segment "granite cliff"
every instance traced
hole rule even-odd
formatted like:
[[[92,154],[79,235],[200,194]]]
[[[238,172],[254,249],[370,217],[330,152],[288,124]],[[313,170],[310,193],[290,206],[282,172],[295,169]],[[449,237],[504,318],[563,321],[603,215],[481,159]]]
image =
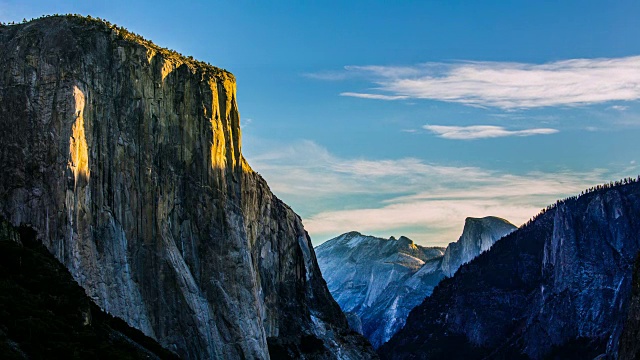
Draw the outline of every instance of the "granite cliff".
[[[241,140],[235,78],[231,73],[179,55],[105,22],[74,16],[53,16],[18,25],[0,27],[0,213],[14,225],[27,224],[35,229],[38,238],[103,310],[120,318],[184,358],[283,358],[366,358],[375,356],[365,339],[349,329],[345,317],[329,293],[319,271],[313,248],[298,216],[271,193],[265,181],[251,169],[241,154]]]
[[[466,218],[462,235],[457,242],[450,243],[447,248],[435,247],[428,248],[417,245],[411,240],[405,237],[384,239],[353,232],[344,234],[319,245],[316,249],[319,264],[330,291],[342,309],[352,318],[356,316],[360,319],[362,331],[376,349],[404,326],[407,317],[411,310],[431,294],[435,286],[446,276],[451,276],[459,267],[487,249],[500,238],[516,229],[514,225],[503,219],[489,216],[482,218]]]
[[[552,359],[637,358],[638,318],[638,279],[633,280],[634,267],[640,246],[640,182],[626,180],[615,185],[600,186],[580,196],[567,199],[549,207],[532,221],[498,241],[492,248],[459,269],[453,277],[443,280],[429,297],[411,312],[403,329],[378,350],[383,359],[413,359],[417,354],[424,359]]]
[[[461,235],[457,242],[453,242],[448,245],[445,251],[442,261],[441,269],[445,276],[449,277],[453,276],[460,266],[470,261],[483,252],[488,250],[495,242],[504,236],[516,230],[516,226],[505,220],[497,217],[488,216],[483,218],[467,218]]]

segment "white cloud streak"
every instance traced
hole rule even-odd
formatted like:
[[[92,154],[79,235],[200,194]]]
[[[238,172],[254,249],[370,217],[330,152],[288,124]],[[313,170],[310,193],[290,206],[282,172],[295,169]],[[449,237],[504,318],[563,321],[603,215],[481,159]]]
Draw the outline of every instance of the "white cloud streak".
[[[309,73],[303,73],[302,76],[309,78],[318,80],[333,81],[338,81],[347,79],[350,75],[348,73],[341,71],[323,71],[325,72]]]
[[[302,141],[285,147],[271,149],[256,156],[248,156],[251,165],[264,176],[275,193],[302,215],[305,226],[316,244],[345,232],[355,230],[380,236],[405,235],[420,243],[434,245],[445,245],[459,236],[466,217],[499,216],[519,225],[525,222],[542,208],[558,199],[577,194],[582,190],[605,181],[630,175],[630,173],[616,175],[601,169],[579,173],[568,172],[554,173],[531,172],[517,175],[475,167],[449,166],[430,164],[415,158],[375,160],[339,158],[311,141]]]
[[[487,125],[459,126],[426,125],[422,128],[442,138],[460,140],[467,140],[502,137],[519,136],[545,135],[557,133],[558,130],[550,128],[536,128],[521,130],[508,130],[503,127]]]
[[[409,67],[385,66],[348,66],[344,69],[354,77],[364,77],[376,85],[375,92],[342,92],[343,96],[388,100],[407,99],[426,99],[462,103],[467,105],[508,109],[547,107],[552,106],[575,106],[615,101],[632,101],[640,99],[640,56],[618,58],[576,59],[537,64],[502,62],[427,63]]]
[[[409,97],[410,96],[398,95],[390,95],[378,94],[360,93],[348,92],[344,92],[339,95],[344,96],[363,98],[368,99],[387,100],[391,101],[395,100],[399,100],[408,99]]]
[[[608,109],[619,111],[625,111],[629,109],[629,107],[627,106],[617,105],[613,105],[615,106],[610,106]]]

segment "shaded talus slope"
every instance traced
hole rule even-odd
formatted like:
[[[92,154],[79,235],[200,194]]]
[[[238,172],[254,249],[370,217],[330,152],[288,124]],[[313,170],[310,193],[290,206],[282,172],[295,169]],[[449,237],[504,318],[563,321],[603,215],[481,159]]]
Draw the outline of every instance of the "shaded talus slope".
[[[74,280],[66,268],[62,265],[36,240],[34,231],[27,228],[15,229],[0,217],[0,358],[5,359],[152,359],[179,359],[176,355],[164,349],[156,342],[139,331],[130,327],[123,321],[105,313],[87,297],[84,291]]]
[[[567,199],[539,215],[535,220],[500,240],[491,249],[460,268],[453,278],[443,280],[436,288],[432,295],[410,313],[405,327],[379,349],[381,357],[391,359],[413,358],[417,354],[424,359],[506,359],[531,358],[586,359],[605,354],[613,358],[617,356],[625,322],[634,323],[633,316],[627,321],[632,289],[632,276],[635,260],[640,248],[640,183],[633,182],[623,185],[602,187],[581,196]],[[628,336],[634,336],[633,330],[629,330]]]
[[[82,17],[54,16],[19,25],[0,27],[0,163],[0,212],[14,224],[29,224],[37,231],[39,240],[67,267],[76,281],[101,308],[115,315],[185,358],[268,358],[270,350],[282,356],[325,358],[374,356],[363,338],[348,330],[346,319],[328,292],[317,265],[314,251],[298,216],[271,193],[265,181],[248,166],[243,157],[234,75],[163,49],[124,30]]]

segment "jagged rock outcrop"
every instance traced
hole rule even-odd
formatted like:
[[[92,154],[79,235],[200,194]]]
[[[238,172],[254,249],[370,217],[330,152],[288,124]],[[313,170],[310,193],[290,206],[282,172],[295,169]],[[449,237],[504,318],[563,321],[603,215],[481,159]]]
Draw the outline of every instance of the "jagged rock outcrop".
[[[346,312],[345,315],[347,319],[350,328],[360,334],[363,334],[362,322],[359,316],[354,312]]]
[[[327,241],[316,248],[319,264],[331,292],[343,311],[357,315],[361,320],[363,333],[376,349],[403,327],[410,311],[432,293],[435,286],[449,273],[454,273],[460,266],[490,247],[495,241],[514,230],[516,226],[503,219],[492,217],[483,218],[466,218],[463,233],[457,243],[450,243],[446,249],[437,247],[427,248],[415,244],[409,239],[405,237],[385,239],[362,235],[356,232],[347,233]]]
[[[515,230],[516,228],[513,224],[501,218],[489,216],[482,218],[474,218],[468,217],[465,221],[463,232],[457,242],[450,243],[446,248],[441,267],[444,274],[449,277],[453,276],[459,267],[468,262],[483,252],[488,250],[496,241]]]
[[[114,26],[82,17],[54,16],[19,25],[0,27],[0,207],[0,211],[13,225],[28,224],[37,231],[39,240],[68,268],[72,275],[101,308],[121,318],[184,358],[269,358],[269,351],[279,357],[306,358],[359,358],[375,356],[364,339],[348,328],[346,319],[330,295],[321,276],[312,246],[299,217],[271,193],[265,181],[248,166],[241,153],[241,138],[234,76],[228,72],[175,54]]]
[[[36,240],[34,230],[27,228],[16,229],[0,217],[0,358],[5,359],[87,359],[91,358],[106,359],[178,359],[178,356],[164,349],[156,342],[139,331],[130,327],[123,321],[105,313],[89,299],[82,288],[75,282],[66,268],[62,265]]]
[[[540,214],[535,220],[500,240],[491,249],[460,268],[453,278],[443,280],[429,297],[411,312],[403,329],[378,350],[381,356],[388,359],[405,359],[417,356],[427,359],[514,359],[523,358],[592,359],[601,355],[607,358],[616,358],[630,303],[634,263],[640,247],[640,183],[632,182],[626,185],[603,187],[578,197],[570,198]]]

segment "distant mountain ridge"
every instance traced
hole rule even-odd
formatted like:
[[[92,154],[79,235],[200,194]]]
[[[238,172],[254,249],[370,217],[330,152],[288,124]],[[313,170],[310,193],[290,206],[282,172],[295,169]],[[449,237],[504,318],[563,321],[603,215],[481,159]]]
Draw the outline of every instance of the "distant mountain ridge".
[[[640,309],[637,260],[640,249],[640,182],[626,179],[622,182],[593,188],[585,194],[559,201],[522,227],[498,242],[488,251],[460,268],[454,277],[442,281],[428,298],[411,312],[404,328],[378,350],[383,359],[414,359],[417,353],[423,359],[638,359],[640,355],[637,344],[640,340]]]
[[[386,239],[363,235],[354,231],[339,236],[316,247],[316,254],[321,269],[330,290],[341,288],[340,292],[332,293],[345,312],[359,312],[361,308],[372,305],[387,286],[413,273],[424,265],[426,261],[442,256],[445,248],[426,248],[415,244],[409,239],[405,237]],[[353,264],[363,264],[371,259],[376,260],[367,264],[366,271],[348,265]],[[390,273],[388,277],[380,281],[375,281],[373,274]],[[354,281],[359,283],[367,283],[366,287],[353,286]],[[342,280],[351,279],[349,283],[342,285]]]
[[[342,309],[352,318],[356,316],[360,318],[362,331],[376,349],[385,342],[403,326],[410,311],[422,301],[445,276],[455,273],[459,266],[486,250],[497,240],[515,229],[514,225],[503,219],[495,217],[466,218],[463,233],[457,242],[449,244],[448,248],[436,247],[422,247],[406,237],[387,239],[363,235],[355,231],[343,234],[320,245],[315,249],[319,265],[330,291]]]

